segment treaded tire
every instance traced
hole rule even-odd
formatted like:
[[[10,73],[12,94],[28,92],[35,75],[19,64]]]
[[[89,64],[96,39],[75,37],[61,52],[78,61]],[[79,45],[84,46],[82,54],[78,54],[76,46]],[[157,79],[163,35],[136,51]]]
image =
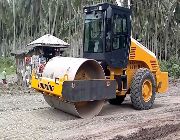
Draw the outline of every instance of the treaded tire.
[[[124,100],[126,96],[116,96],[116,98],[114,99],[109,99],[108,102],[113,105],[121,105]]]
[[[152,107],[154,103],[156,92],[156,84],[154,76],[149,69],[145,68],[141,68],[137,70],[132,80],[132,82],[130,88],[130,92],[131,96],[130,94],[132,104],[135,109],[142,110],[147,110],[151,108],[152,108]],[[152,87],[152,94],[150,99],[148,100],[150,101],[145,102],[143,98],[142,89],[143,82],[145,82],[143,81],[147,80],[151,81]]]

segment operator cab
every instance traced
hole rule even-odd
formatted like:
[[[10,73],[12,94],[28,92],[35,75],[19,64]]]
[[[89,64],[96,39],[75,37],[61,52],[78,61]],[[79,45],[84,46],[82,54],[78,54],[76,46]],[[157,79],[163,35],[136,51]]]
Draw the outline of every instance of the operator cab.
[[[112,67],[117,68],[124,68],[127,66],[129,54],[131,31],[131,23],[130,19],[131,11],[130,9],[107,3],[102,3],[104,4],[99,4],[92,6],[86,7],[84,8],[85,18],[84,28],[83,53],[83,57],[85,58],[94,59],[103,62]]]

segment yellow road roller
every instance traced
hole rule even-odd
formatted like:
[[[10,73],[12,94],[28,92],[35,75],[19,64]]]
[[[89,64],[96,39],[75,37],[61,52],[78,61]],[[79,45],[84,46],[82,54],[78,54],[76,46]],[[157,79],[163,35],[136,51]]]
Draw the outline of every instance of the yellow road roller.
[[[111,104],[116,105],[120,105],[124,100],[127,94],[129,94],[134,108],[140,110],[147,110],[152,108],[155,98],[156,93],[163,93],[167,90],[168,84],[168,72],[161,72],[158,62],[156,58],[155,54],[131,37],[131,11],[130,9],[107,3],[104,3],[91,6],[84,7],[84,27],[83,50],[83,58],[61,57],[55,57],[49,60],[46,65],[42,74],[40,74],[33,72],[31,86],[38,91],[43,94],[45,101],[52,107],[77,116],[83,118],[95,117],[101,110],[106,100]]]

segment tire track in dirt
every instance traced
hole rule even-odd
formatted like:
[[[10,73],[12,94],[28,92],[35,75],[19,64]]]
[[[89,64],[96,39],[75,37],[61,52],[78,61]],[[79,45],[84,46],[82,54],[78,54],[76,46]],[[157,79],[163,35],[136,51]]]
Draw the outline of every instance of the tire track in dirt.
[[[129,136],[125,137],[121,136],[117,136],[114,138],[110,140],[136,140],[134,139],[139,140],[144,140],[144,139],[148,140],[152,140],[160,138],[163,138],[174,132],[176,132],[180,131],[180,122],[176,124],[167,124],[162,126],[158,126],[150,128],[141,128],[138,132],[134,133],[133,133]]]
[[[120,140],[152,140],[160,138],[163,138],[175,132],[179,132],[180,130],[180,120],[176,120],[174,116],[171,116],[171,117],[155,119],[150,121],[138,122],[136,125],[132,124],[127,124],[122,127],[112,127],[112,129],[107,130],[95,133],[96,134],[84,135],[80,135],[76,137],[71,137],[67,138],[67,140],[69,139],[78,140],[82,140],[101,139]]]

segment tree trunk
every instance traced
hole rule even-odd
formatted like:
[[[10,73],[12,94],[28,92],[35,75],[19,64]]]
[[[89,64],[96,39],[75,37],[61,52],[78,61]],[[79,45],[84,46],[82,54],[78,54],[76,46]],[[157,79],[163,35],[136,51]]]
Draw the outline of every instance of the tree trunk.
[[[178,48],[179,44],[179,39],[180,33],[179,29],[180,31],[179,26],[179,24],[177,22],[177,31],[176,44],[175,43],[176,47],[175,49],[176,53],[176,59],[180,58],[179,57],[179,53],[178,55],[179,50],[179,46]]]
[[[154,43],[155,51],[154,49],[157,59],[159,57],[158,54],[158,46],[157,33],[157,24],[155,22],[155,30],[154,39]]]
[[[55,26],[57,17],[57,13],[59,4],[59,0],[57,0],[57,3],[54,17],[52,30],[51,31],[52,36],[54,33]]]
[[[14,20],[13,23],[14,31],[14,35],[13,46],[13,50],[15,50],[16,44],[16,22],[15,24],[16,20],[15,7],[15,0],[13,0],[13,16]]]
[[[52,1],[49,1],[49,12],[48,10],[49,16],[49,35],[51,32],[51,7]]]

